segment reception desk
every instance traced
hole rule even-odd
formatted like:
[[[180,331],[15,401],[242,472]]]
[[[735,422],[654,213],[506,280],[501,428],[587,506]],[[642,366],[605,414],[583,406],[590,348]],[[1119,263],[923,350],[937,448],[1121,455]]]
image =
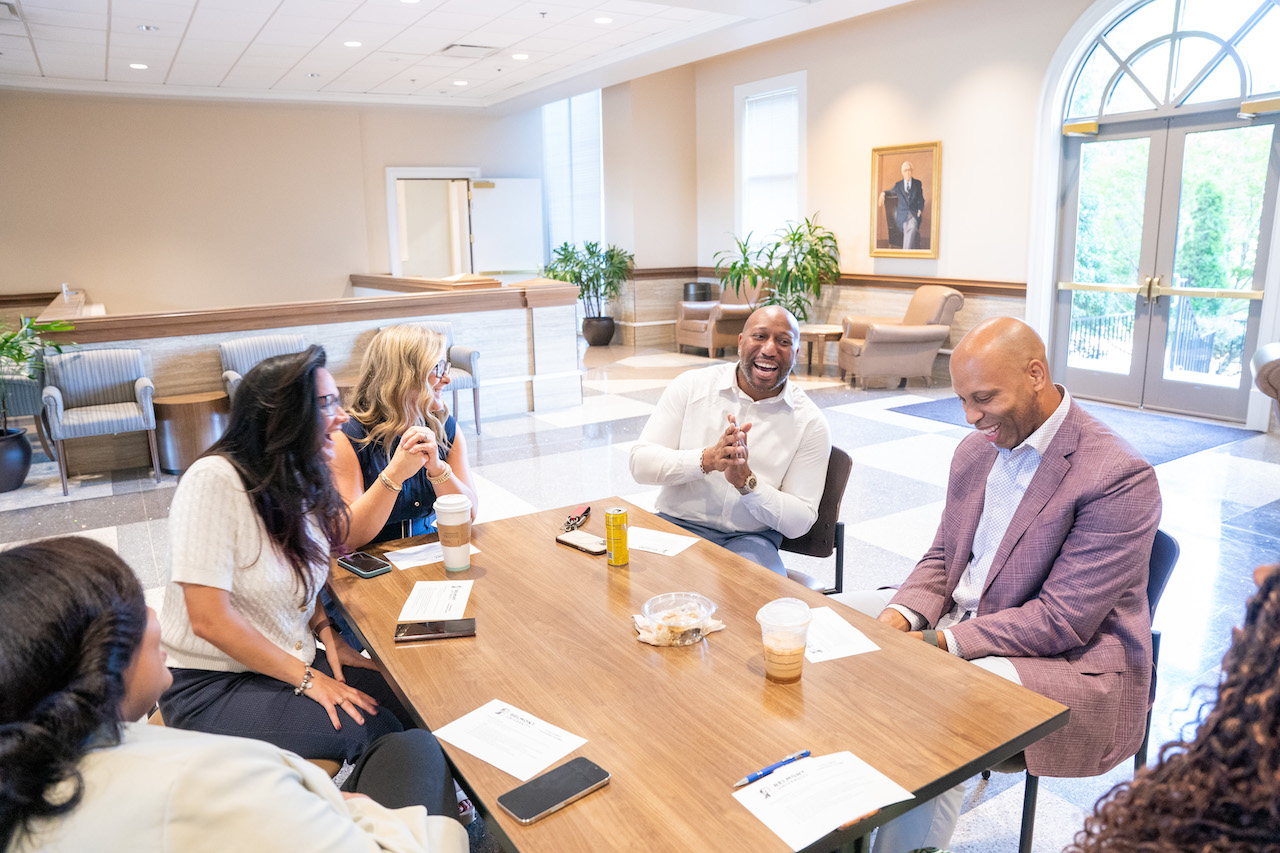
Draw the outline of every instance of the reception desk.
[[[47,335],[52,342],[75,343],[82,348],[134,347],[144,350],[158,397],[222,390],[219,343],[234,338],[274,332],[301,334],[306,341],[324,346],[332,373],[355,375],[369,341],[379,328],[399,323],[430,320],[452,322],[455,342],[480,351],[481,394],[485,421],[505,415],[550,410],[580,404],[582,391],[576,340],[576,288],[556,281],[536,284],[445,290],[184,312],[76,317],[73,331]],[[150,465],[145,433],[68,441],[69,471],[74,474]],[[457,418],[465,423],[473,418],[469,395],[462,394]]]

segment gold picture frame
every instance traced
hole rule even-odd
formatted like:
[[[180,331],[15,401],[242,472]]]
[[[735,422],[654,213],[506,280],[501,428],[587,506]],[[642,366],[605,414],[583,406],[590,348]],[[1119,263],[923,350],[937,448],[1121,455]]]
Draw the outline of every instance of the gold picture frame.
[[[937,258],[939,238],[941,141],[876,148],[872,152],[872,180],[870,253],[871,257],[896,257]],[[905,212],[898,211],[905,199],[919,205],[913,218],[909,209]],[[905,183],[904,165],[910,165],[911,183],[909,189]],[[903,244],[913,240],[915,245],[909,248]]]

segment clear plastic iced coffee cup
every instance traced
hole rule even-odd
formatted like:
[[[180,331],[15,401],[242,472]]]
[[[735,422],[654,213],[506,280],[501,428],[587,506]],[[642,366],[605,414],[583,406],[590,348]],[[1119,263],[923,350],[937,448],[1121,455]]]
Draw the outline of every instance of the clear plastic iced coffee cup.
[[[766,678],[777,683],[792,683],[800,680],[803,668],[808,626],[811,618],[810,608],[805,602],[794,598],[783,598],[769,602],[757,612],[757,621],[761,624]]]

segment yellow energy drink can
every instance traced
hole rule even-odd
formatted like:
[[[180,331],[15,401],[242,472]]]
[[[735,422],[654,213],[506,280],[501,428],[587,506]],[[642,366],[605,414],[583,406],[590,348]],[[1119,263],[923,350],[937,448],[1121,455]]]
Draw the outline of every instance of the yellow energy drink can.
[[[622,508],[611,508],[606,510],[605,516],[606,526],[606,544],[609,566],[623,566],[629,564],[629,554],[627,542],[627,530],[628,518],[627,511]]]

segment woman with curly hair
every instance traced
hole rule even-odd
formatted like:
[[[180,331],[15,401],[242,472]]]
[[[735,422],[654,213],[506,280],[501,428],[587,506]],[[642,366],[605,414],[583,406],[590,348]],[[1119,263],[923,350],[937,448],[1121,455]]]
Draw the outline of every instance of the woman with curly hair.
[[[1280,572],[1270,565],[1254,573],[1260,587],[1249,602],[1243,627],[1235,630],[1232,645],[1225,655],[1216,703],[1203,720],[1193,741],[1165,744],[1158,765],[1140,772],[1134,781],[1119,784],[1101,800],[1066,853],[1138,853],[1181,853],[1185,851],[1261,853],[1280,851],[1280,654]]]
[[[347,508],[330,482],[328,464],[336,447],[333,436],[347,420],[320,346],[302,352],[266,359],[246,374],[237,392],[227,432],[182,477],[170,507],[171,578],[162,610],[163,639],[175,680],[160,702],[166,725],[214,733],[261,738],[307,758],[353,762],[378,736],[414,726],[374,663],[349,647],[317,601],[328,575],[331,550],[344,540]],[[317,639],[325,644],[324,654],[317,654]]]
[[[331,466],[335,485],[348,505],[351,519],[345,542],[347,549],[433,531],[435,498],[443,494],[462,494],[470,499],[474,520],[478,502],[468,466],[466,444],[440,395],[449,382],[445,336],[419,325],[396,325],[380,330],[367,347],[349,410],[351,418],[335,436],[335,452]]]
[[[170,680],[157,622],[132,571],[107,547],[86,538],[66,536],[0,552],[0,740],[0,849],[9,853],[108,851],[332,850],[467,851],[467,833],[451,815],[453,788],[443,754],[431,734],[418,730],[389,735],[364,754],[340,792],[322,769],[263,741],[224,737],[134,722],[151,709]]]

